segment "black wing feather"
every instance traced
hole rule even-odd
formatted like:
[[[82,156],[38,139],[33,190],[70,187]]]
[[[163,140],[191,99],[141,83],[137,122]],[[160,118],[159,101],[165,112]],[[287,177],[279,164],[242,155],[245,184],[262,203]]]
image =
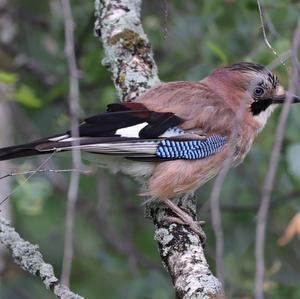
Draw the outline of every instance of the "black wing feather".
[[[115,134],[118,129],[124,128],[146,122],[148,124],[142,131],[140,137],[144,139],[152,139],[158,137],[168,129],[177,125],[183,122],[183,120],[174,114],[169,112],[164,113],[151,111],[146,108],[143,104],[131,102],[130,103],[114,104],[108,105],[108,109],[106,113],[98,115],[86,119],[79,125],[79,136],[82,137],[80,143],[83,142],[93,143],[109,142],[109,137],[116,141],[119,137]],[[41,150],[52,147],[53,151],[67,145],[63,140],[65,138],[71,137],[71,132],[67,131],[66,133],[52,136],[31,142],[31,143],[8,147],[0,149],[0,160],[5,160],[47,153],[47,151],[39,151]],[[73,142],[69,142],[70,146]]]
[[[184,120],[172,113],[153,113],[152,117],[149,120],[149,124],[144,128],[140,131],[139,136],[142,138],[156,138],[162,134],[167,130],[170,128],[175,127],[181,124]]]
[[[166,131],[168,129],[176,126],[182,123],[183,119],[180,118],[173,113],[169,112],[156,112],[147,110],[145,106],[139,103],[129,103],[123,104],[116,103],[108,105],[108,112],[85,119],[79,128],[79,133],[81,137],[87,136],[88,137],[103,137],[114,136],[117,130],[123,128],[135,125],[146,122],[149,124],[140,132],[140,138],[156,138]],[[127,106],[131,106],[134,108],[138,107],[140,109],[133,110]]]

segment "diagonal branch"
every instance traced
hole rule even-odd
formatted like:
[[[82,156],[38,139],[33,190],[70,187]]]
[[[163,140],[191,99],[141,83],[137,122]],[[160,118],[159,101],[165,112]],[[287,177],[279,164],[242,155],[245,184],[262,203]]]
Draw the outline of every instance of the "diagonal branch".
[[[39,277],[47,288],[51,290],[57,298],[83,299],[84,298],[74,293],[68,289],[65,285],[61,284],[54,274],[52,266],[44,261],[42,255],[38,250],[38,246],[30,243],[21,238],[20,236],[4,217],[0,217],[0,242],[10,250],[11,250],[13,259],[21,268],[30,273]]]
[[[102,62],[112,72],[114,81],[119,97],[123,101],[132,101],[147,90],[160,82],[157,73],[157,68],[154,61],[151,47],[141,25],[140,14],[141,0],[95,0],[95,6],[97,19],[95,25],[95,33],[101,39],[105,52],[105,57]],[[146,207],[146,212],[152,219],[156,225],[155,238],[158,242],[160,252],[163,262],[170,274],[176,291],[176,298],[180,299],[203,298],[222,298],[222,287],[220,283],[212,274],[206,261],[202,244],[198,236],[183,226],[173,223],[165,223],[166,215],[170,215],[170,211],[161,204],[157,203],[151,203]],[[196,209],[196,202],[194,197],[184,197],[175,200],[178,205],[188,211],[195,219]]]

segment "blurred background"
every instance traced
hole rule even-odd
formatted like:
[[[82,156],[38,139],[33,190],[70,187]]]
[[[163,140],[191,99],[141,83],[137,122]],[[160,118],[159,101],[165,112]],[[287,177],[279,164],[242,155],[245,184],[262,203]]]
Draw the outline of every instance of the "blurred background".
[[[83,162],[93,174],[81,176],[79,200],[77,206],[75,229],[74,259],[71,280],[71,289],[87,298],[166,299],[174,297],[171,280],[161,264],[156,242],[153,239],[154,228],[152,222],[144,218],[143,198],[139,197],[137,184],[121,174],[114,175],[101,167],[101,157],[82,155]],[[0,146],[24,142],[68,129],[70,124],[68,105],[68,72],[64,49],[64,28],[60,0],[0,0]],[[290,65],[289,59],[283,65],[267,46],[262,35],[256,0],[187,0],[143,1],[143,25],[154,50],[161,81],[186,80],[199,80],[220,65],[246,60],[273,66],[284,87],[288,84]],[[228,298],[252,298],[255,266],[254,257],[255,219],[261,194],[261,189],[268,165],[278,118],[279,109],[272,117],[262,134],[256,140],[254,146],[244,163],[230,172],[223,187],[221,200],[223,228],[225,235],[225,284]],[[265,284],[266,298],[279,299],[285,298],[300,299],[300,243],[297,237],[284,246],[279,246],[278,241],[291,219],[300,209],[300,107],[293,107],[288,122],[268,220],[266,247],[266,279]],[[16,190],[9,201],[10,210],[1,208],[1,213],[9,214],[16,228],[23,238],[39,245],[46,261],[52,264],[58,277],[61,271],[66,203],[66,196],[70,173],[45,173],[35,175],[29,182],[20,186],[25,177],[21,175],[10,179],[11,189]],[[115,91],[110,74],[101,64],[103,53],[100,42],[93,36],[94,10],[94,1],[71,0],[76,26],[76,55],[81,74],[80,82],[82,118],[104,111],[107,104],[116,100]],[[288,57],[297,18],[300,12],[300,0],[264,0],[265,22],[268,38],[283,60]],[[39,279],[24,272],[0,249],[0,299],[53,298],[52,294],[44,288]],[[208,222],[205,228],[208,238],[206,253],[209,263],[214,271],[215,238],[211,228],[209,197],[213,181],[198,191],[199,218]],[[22,159],[0,164],[1,175],[10,172],[20,172],[36,168],[46,157]],[[48,164],[49,168],[64,169],[72,167],[71,154],[57,154]],[[7,182],[1,179],[1,198],[7,194]]]

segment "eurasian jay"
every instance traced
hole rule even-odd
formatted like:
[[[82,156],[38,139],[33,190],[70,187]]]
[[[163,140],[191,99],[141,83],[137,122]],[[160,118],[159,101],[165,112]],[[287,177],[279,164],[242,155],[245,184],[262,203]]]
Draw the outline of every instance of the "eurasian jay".
[[[75,146],[70,131],[24,144],[0,149],[0,160],[5,160],[21,157],[71,150],[75,147],[81,150],[94,153],[120,156],[132,161],[127,166],[126,171],[136,177],[146,180],[146,188],[145,192],[148,196],[162,200],[178,215],[182,222],[187,223],[196,230],[191,218],[187,214],[172,203],[171,198],[192,192],[219,173],[231,150],[233,154],[232,167],[241,163],[251,147],[255,136],[263,129],[269,116],[276,106],[283,103],[288,95],[280,84],[277,77],[265,66],[252,63],[242,62],[217,69],[201,81],[181,81],[164,83],[149,90],[133,102],[116,103],[108,105],[107,112],[86,119],[79,126],[79,136]],[[294,103],[300,102],[300,98],[292,95]],[[241,116],[238,121],[239,112]]]

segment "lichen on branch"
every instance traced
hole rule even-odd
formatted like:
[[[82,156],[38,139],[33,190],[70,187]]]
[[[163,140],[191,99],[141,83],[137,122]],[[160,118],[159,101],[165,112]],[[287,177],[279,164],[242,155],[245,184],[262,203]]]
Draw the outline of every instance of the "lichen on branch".
[[[39,251],[39,247],[30,243],[30,242],[23,240],[20,236],[10,224],[7,220],[0,216],[0,242],[5,246],[12,252],[12,256],[14,260],[21,268],[30,273],[40,278],[46,287],[52,291],[57,298],[83,299],[84,298],[70,291],[66,286],[62,285],[55,275],[52,266],[44,261],[42,255]]]
[[[112,72],[114,81],[119,97],[122,101],[131,101],[151,87],[159,83],[159,79],[157,75],[157,68],[153,58],[153,53],[149,42],[141,26],[140,17],[140,1],[108,1],[96,0],[95,3],[97,17],[95,25],[95,33],[102,41],[105,52],[105,57],[102,61],[103,65],[107,67]]]

